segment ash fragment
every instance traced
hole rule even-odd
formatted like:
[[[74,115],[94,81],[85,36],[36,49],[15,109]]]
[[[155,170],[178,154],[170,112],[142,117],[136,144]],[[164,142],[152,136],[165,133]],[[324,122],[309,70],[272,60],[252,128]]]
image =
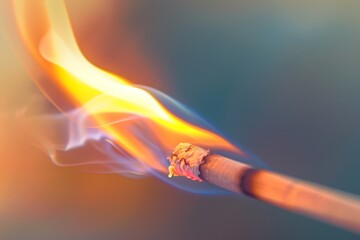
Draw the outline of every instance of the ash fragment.
[[[170,162],[170,166],[168,167],[169,173],[168,177],[177,176],[183,176],[188,178],[192,180],[201,182],[199,166],[205,162],[205,158],[210,154],[210,151],[193,145],[188,143],[181,143],[176,146],[171,155],[167,158]]]

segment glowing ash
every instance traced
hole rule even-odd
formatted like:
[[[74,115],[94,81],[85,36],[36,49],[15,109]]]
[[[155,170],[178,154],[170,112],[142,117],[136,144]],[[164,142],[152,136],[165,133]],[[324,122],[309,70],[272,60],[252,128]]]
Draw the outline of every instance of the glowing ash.
[[[210,152],[211,151],[198,147],[197,147],[188,143],[181,143],[176,146],[170,157],[167,158],[170,162],[170,165],[168,169],[169,171],[169,177],[176,176],[184,176],[192,180],[202,181],[203,180],[199,177],[200,173],[199,167],[204,161]]]

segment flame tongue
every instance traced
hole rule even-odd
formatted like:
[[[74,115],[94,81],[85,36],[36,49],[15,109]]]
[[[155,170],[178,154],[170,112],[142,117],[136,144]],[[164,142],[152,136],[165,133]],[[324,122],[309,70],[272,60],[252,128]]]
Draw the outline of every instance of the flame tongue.
[[[44,59],[37,59],[40,65],[49,73],[51,81],[55,82],[59,86],[62,97],[76,103],[93,123],[92,127],[98,127],[108,135],[122,148],[151,169],[166,172],[166,165],[158,158],[163,158],[174,146],[183,141],[187,141],[204,146],[212,147],[235,151],[240,151],[230,143],[215,133],[187,122],[176,116],[167,109],[151,94],[145,90],[134,86],[128,80],[105,71],[91,64],[83,55],[78,46],[63,2],[48,0],[42,2],[44,11],[43,15],[48,17],[41,20],[46,21],[49,28],[43,35],[42,41],[38,43],[40,56]],[[17,17],[18,24],[26,44],[31,49],[36,49],[34,41],[26,41],[31,37],[26,20],[22,17]],[[25,1],[16,1],[15,12],[19,15],[31,5]],[[47,93],[46,86],[39,84],[43,91]],[[127,116],[124,121],[120,118]],[[55,105],[61,105],[58,101]]]

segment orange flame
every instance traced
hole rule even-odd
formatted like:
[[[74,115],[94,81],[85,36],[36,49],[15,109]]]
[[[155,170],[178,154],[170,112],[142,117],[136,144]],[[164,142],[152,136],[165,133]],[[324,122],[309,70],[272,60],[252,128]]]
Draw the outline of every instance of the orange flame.
[[[70,102],[84,109],[86,113],[92,120],[93,124],[103,130],[115,140],[116,144],[120,146],[132,156],[151,168],[160,171],[166,172],[168,170],[161,163],[147,143],[136,137],[131,130],[131,126],[139,121],[146,125],[146,132],[159,141],[158,149],[169,151],[180,142],[189,142],[200,145],[234,151],[240,151],[225,139],[215,133],[187,122],[172,113],[167,109],[152,95],[143,89],[136,87],[129,81],[121,77],[117,76],[95,66],[85,58],[77,44],[65,6],[62,1],[44,0],[29,1],[23,0],[15,0],[13,4],[17,26],[21,37],[32,57],[46,74],[46,79],[40,78],[34,80],[46,96],[57,106],[61,109],[62,101]],[[135,120],[125,121],[120,124],[114,124],[116,120],[128,115],[137,116]]]

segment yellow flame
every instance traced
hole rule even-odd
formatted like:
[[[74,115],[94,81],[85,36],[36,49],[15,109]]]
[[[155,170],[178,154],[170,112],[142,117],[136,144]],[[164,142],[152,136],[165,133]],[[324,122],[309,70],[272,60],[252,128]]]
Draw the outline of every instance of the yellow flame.
[[[127,152],[152,168],[166,172],[166,168],[161,165],[146,143],[134,136],[129,127],[130,123],[118,124],[111,124],[109,116],[119,116],[126,114],[139,116],[145,122],[149,132],[161,140],[161,149],[171,149],[180,142],[189,142],[205,146],[221,148],[236,151],[236,147],[218,135],[210,131],[191,124],[172,114],[148,92],[135,86],[129,81],[97,67],[87,60],[78,47],[64,3],[59,0],[30,1],[22,0],[14,0],[14,7],[16,20],[21,37],[33,57],[48,75],[47,81],[51,81],[52,85],[56,87],[61,94],[62,98],[66,99],[85,109],[86,113],[92,117],[96,124],[113,137],[118,145],[124,148]],[[38,5],[36,9],[37,15],[33,16],[34,20],[28,18],[30,10],[34,10],[33,5]],[[52,99],[51,92],[38,81],[42,91]],[[60,104],[55,100],[56,105]]]

